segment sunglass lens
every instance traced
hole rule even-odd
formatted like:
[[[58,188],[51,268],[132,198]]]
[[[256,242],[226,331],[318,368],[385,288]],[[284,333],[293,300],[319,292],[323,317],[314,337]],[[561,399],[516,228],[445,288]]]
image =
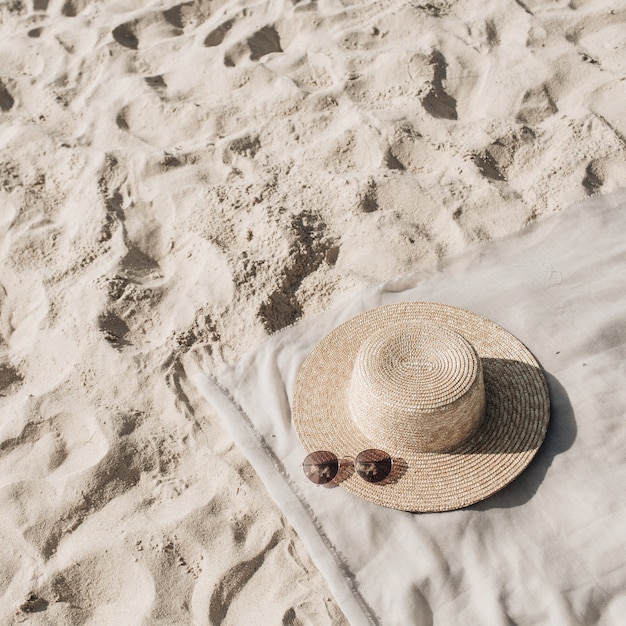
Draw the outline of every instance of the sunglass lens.
[[[313,482],[317,484],[325,484],[331,482],[337,475],[339,468],[339,462],[338,458],[334,453],[327,451],[317,451],[308,455],[303,462],[303,469],[306,476]]]
[[[355,459],[355,471],[365,480],[372,483],[380,482],[389,476],[392,468],[392,459],[386,452],[376,449],[370,449],[359,453]]]

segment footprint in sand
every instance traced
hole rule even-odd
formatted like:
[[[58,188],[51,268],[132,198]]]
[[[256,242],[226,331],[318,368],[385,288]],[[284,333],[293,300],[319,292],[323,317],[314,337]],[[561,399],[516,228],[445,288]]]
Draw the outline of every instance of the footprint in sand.
[[[65,17],[75,17],[78,12],[74,4],[70,0],[66,0],[62,7],[61,12]]]
[[[112,34],[114,40],[123,46],[130,49],[137,50],[139,43],[138,39],[129,23],[125,23],[120,25],[113,29]]]
[[[453,120],[457,120],[458,117],[455,98],[449,95],[444,89],[443,82],[446,78],[447,72],[447,63],[445,57],[439,51],[435,51],[431,56],[430,63],[433,67],[434,72],[431,89],[428,93],[422,100],[422,104],[427,112],[434,116],[432,117]]]
[[[276,52],[283,52],[281,45],[279,36],[276,30],[273,26],[265,26],[246,40],[250,49],[250,59],[254,61],[258,60],[268,54]]]
[[[588,164],[585,171],[585,175],[583,179],[582,184],[588,194],[590,195],[598,192],[604,184],[605,174],[601,163],[597,160],[591,160]]]
[[[123,107],[118,113],[116,117],[115,122],[117,126],[120,130],[129,131],[129,126],[128,122],[126,118],[127,112],[127,107]]]
[[[17,387],[24,379],[18,370],[9,365],[2,364],[0,367],[0,397],[5,397],[13,393]]]
[[[162,100],[166,99],[167,84],[164,79],[162,75],[157,75],[153,76],[149,76],[144,78],[145,83],[155,91]]]
[[[472,155],[472,159],[482,175],[487,178],[498,181],[502,181],[506,179],[500,170],[497,161],[489,151],[490,150],[485,150],[481,153],[476,153]]]
[[[184,2],[165,10],[162,14],[165,20],[171,25],[181,30],[191,26],[197,27],[206,22],[219,7],[214,0],[210,2]]]
[[[244,42],[240,42],[232,46],[225,55],[224,60],[224,64],[228,67],[233,67],[246,56],[253,61],[258,61],[265,56],[274,53],[279,53],[283,52],[279,35],[274,26],[268,25],[255,32],[252,36],[248,37]]]
[[[185,3],[183,4],[176,5],[164,11],[163,12],[163,16],[168,23],[177,28],[182,29],[184,28],[184,25],[182,11],[183,7],[190,3]]]
[[[103,313],[99,318],[98,321],[99,330],[104,334],[105,339],[115,347],[119,349],[121,347],[130,345],[130,342],[125,339],[126,335],[130,332],[130,329],[124,320],[111,311]]]
[[[212,47],[220,45],[223,41],[226,35],[231,29],[234,23],[234,20],[230,19],[221,24],[216,28],[208,34],[204,41],[204,45],[207,47]]]
[[[306,277],[316,272],[326,259],[331,248],[336,248],[335,243],[327,234],[327,226],[318,215],[305,211],[294,217],[290,225],[291,235],[295,240],[290,249],[289,259],[281,271],[278,288],[268,295],[260,307],[257,315],[261,322],[269,333],[273,333],[295,322],[302,315],[303,309],[296,293]],[[331,253],[331,257],[336,262],[339,252],[337,248],[336,252]]]
[[[126,254],[120,261],[116,276],[107,280],[107,292],[109,303],[107,310],[102,313],[98,320],[98,325],[106,340],[119,350],[132,343],[127,336],[131,335],[129,306],[133,312],[142,302],[148,303],[153,295],[153,289],[155,281],[160,282],[162,275],[161,267],[158,262],[142,252],[139,248],[128,243],[128,250]],[[151,287],[146,286],[149,282]]]
[[[522,103],[516,117],[517,121],[535,126],[556,113],[558,109],[546,85],[540,86],[527,90],[523,97]]]
[[[3,82],[0,81],[0,109],[5,112],[10,110],[13,106],[15,101],[13,97],[6,87]]]

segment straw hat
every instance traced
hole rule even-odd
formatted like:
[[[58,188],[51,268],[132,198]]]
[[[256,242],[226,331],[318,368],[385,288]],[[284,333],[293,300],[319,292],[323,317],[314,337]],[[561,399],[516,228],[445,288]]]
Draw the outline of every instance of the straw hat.
[[[503,488],[525,469],[544,440],[549,418],[549,396],[544,374],[534,357],[520,341],[492,321],[464,309],[438,303],[406,302],[376,308],[345,322],[321,340],[303,364],[297,378],[293,403],[293,420],[298,435],[307,453],[319,450],[332,451],[339,457],[355,457],[359,452],[373,448],[384,450],[394,459],[393,471],[384,482],[372,484],[352,473],[340,485],[353,494],[383,506],[411,511],[442,511],[461,508],[481,500]]]

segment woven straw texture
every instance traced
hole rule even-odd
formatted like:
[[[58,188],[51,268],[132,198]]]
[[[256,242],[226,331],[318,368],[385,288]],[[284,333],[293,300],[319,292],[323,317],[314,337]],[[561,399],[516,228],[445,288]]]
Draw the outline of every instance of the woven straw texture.
[[[536,360],[518,339],[488,319],[456,307],[436,303],[410,302],[379,307],[349,320],[329,333],[307,357],[297,377],[293,406],[293,422],[305,451],[330,450],[338,455],[351,457],[368,448],[382,448],[395,459],[391,476],[381,484],[370,484],[355,475],[347,477],[340,485],[360,497],[383,506],[416,512],[443,511],[465,507],[485,498],[506,486],[529,464],[544,439],[549,419],[549,398],[546,380]]]

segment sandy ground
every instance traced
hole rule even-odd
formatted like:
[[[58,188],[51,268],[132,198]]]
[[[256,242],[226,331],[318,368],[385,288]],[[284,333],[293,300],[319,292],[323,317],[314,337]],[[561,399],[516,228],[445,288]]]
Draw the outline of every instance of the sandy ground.
[[[330,0],[295,2],[16,0],[0,3],[0,620],[1,624],[340,624],[343,619],[325,582],[212,411],[181,375],[181,358],[196,345],[209,345],[216,359],[232,363],[272,332],[328,307],[369,284],[422,268],[487,240],[510,234],[588,194],[613,190],[626,182],[626,7],[618,0],[478,0],[417,2]]]

